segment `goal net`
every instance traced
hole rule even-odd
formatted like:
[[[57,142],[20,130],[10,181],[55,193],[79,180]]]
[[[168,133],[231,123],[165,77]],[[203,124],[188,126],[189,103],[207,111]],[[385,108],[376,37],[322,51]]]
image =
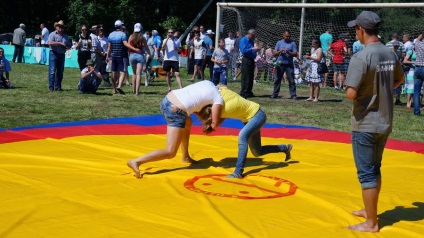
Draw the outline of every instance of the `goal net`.
[[[359,13],[364,10],[374,11],[379,15],[383,23],[380,32],[383,43],[389,41],[392,34],[396,32],[399,36],[399,41],[402,41],[403,34],[408,34],[412,39],[420,34],[424,31],[424,2],[416,3],[380,3],[370,4],[366,3],[362,4],[296,4],[224,3],[218,3],[218,9],[217,30],[222,38],[226,37],[228,32],[240,32],[242,36],[251,28],[256,29],[256,41],[260,42],[265,48],[268,45],[274,47],[277,41],[282,39],[282,35],[285,30],[289,30],[293,39],[302,51],[302,55],[310,50],[312,38],[317,38],[330,27],[333,40],[337,40],[338,35],[343,33],[348,41],[355,42],[355,30],[347,27],[347,22],[356,18]],[[304,14],[302,14],[302,6],[304,9]]]
[[[314,38],[318,38],[329,29],[334,41],[338,40],[338,35],[343,34],[349,51],[352,53],[352,46],[356,39],[355,30],[347,27],[347,22],[356,18],[359,13],[364,10],[376,12],[380,17],[382,21],[382,26],[380,30],[381,41],[385,43],[391,40],[393,33],[398,33],[398,41],[402,42],[404,35],[408,35],[411,41],[424,32],[424,3],[420,2],[410,3],[363,3],[359,4],[321,3],[293,3],[289,4],[277,3],[217,3],[217,34],[216,39],[227,37],[227,32],[240,32],[242,36],[246,34],[249,29],[255,29],[255,42],[261,47],[265,49],[269,47],[274,49],[277,41],[281,40],[285,30],[290,31],[292,40],[296,42],[298,48],[301,73],[307,71],[307,61],[302,60],[302,56],[311,51],[311,43]],[[328,78],[324,84],[328,83],[329,86],[334,86],[332,81],[333,75],[331,64],[331,58],[327,58],[327,64],[329,67]]]

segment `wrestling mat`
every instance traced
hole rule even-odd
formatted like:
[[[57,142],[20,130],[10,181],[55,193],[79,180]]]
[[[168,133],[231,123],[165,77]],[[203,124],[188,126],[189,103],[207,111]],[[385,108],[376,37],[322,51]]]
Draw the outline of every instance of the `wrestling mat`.
[[[424,237],[424,143],[389,140],[384,154],[382,171],[383,183],[378,209],[381,232],[374,234],[349,231],[346,227],[365,220],[351,215],[351,211],[361,209],[363,205],[360,186],[357,180],[350,142],[350,134],[307,127],[267,124],[262,131],[262,144],[292,143],[292,161],[284,162],[284,154],[273,154],[255,158],[249,152],[245,171],[248,175],[243,179],[226,179],[225,175],[233,172],[237,153],[237,134],[243,123],[229,119],[211,136],[202,136],[200,123],[195,120],[190,143],[190,155],[200,163],[192,165],[182,163],[180,153],[174,159],[148,163],[140,166],[145,178],[137,180],[126,165],[127,161],[159,148],[165,148],[166,123],[160,115],[75,122],[13,129],[0,131],[0,237],[88,237],[92,238],[99,237],[260,237],[388,237]]]

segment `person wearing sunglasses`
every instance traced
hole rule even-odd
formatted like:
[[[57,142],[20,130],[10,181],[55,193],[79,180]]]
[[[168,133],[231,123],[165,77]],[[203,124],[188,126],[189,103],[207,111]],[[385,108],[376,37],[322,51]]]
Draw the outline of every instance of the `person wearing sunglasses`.
[[[79,35],[79,39],[76,48],[78,51],[78,63],[80,70],[84,69],[86,63],[88,59],[91,59],[91,53],[90,51],[92,47],[92,40],[89,34],[87,34],[88,30],[87,26],[82,24],[81,29],[81,34]]]
[[[175,76],[177,80],[179,88],[182,88],[182,85],[179,70],[179,54],[182,51],[181,44],[180,40],[174,36],[174,32],[175,33],[173,29],[168,29],[167,33],[167,37],[164,41],[162,45],[162,49],[164,53],[164,57],[163,70],[167,72],[166,78],[168,89],[168,91],[171,91],[171,84],[170,80],[171,74],[171,68],[173,73],[175,73]]]

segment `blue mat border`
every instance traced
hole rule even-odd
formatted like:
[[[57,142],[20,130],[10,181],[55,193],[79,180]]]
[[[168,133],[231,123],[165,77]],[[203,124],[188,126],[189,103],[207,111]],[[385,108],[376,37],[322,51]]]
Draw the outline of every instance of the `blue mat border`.
[[[116,118],[98,119],[82,121],[47,124],[42,125],[13,128],[8,129],[4,128],[0,128],[0,131],[10,130],[13,131],[19,131],[31,129],[51,128],[64,127],[80,126],[101,125],[109,124],[110,125],[122,124],[126,124],[142,126],[153,126],[166,125],[166,121],[161,114],[156,114],[152,115],[136,116],[130,117]],[[276,124],[272,124],[266,123],[264,128],[297,128],[321,130],[323,129],[316,127],[294,125]],[[241,129],[244,125],[240,120],[232,119],[226,119],[221,126],[226,128],[230,128]],[[191,115],[193,121],[193,125],[200,126],[202,125],[195,115]]]

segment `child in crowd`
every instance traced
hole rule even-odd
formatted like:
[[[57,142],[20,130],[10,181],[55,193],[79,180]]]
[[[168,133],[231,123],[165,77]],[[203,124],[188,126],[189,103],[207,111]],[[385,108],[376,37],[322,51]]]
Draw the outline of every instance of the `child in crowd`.
[[[260,79],[261,76],[264,71],[265,58],[264,54],[264,50],[262,47],[261,43],[258,43],[258,42],[253,45],[261,50],[257,51],[257,54],[255,60],[255,72],[254,83],[259,83]]]
[[[229,61],[229,53],[227,49],[225,49],[225,41],[224,39],[220,39],[218,43],[218,48],[213,52],[212,56],[211,61],[214,62],[213,75],[213,80],[212,80],[215,85],[218,85],[221,77],[221,84],[223,85],[227,85],[227,64]]]
[[[265,51],[265,66],[264,71],[265,73],[264,77],[264,81],[269,80],[267,81],[271,81],[272,76],[273,64],[273,54],[271,44],[270,46],[268,43],[267,48]]]
[[[300,62],[296,59],[294,62],[294,73],[295,83],[298,84],[302,84],[303,81],[300,68],[299,63]]]

